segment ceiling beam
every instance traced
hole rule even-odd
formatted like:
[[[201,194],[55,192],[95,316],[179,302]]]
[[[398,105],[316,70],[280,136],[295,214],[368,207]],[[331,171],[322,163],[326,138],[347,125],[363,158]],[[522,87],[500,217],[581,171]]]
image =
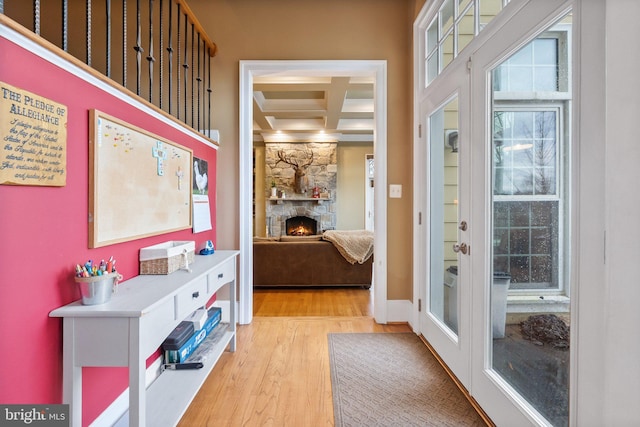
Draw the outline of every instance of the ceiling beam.
[[[333,77],[331,80],[331,88],[327,95],[327,107],[326,128],[331,129],[336,129],[341,115],[342,109],[346,96],[347,90],[349,86],[350,77]]]
[[[272,129],[272,127],[268,120],[267,120],[265,115],[261,109],[254,96],[253,109],[253,119],[255,123],[261,129]]]

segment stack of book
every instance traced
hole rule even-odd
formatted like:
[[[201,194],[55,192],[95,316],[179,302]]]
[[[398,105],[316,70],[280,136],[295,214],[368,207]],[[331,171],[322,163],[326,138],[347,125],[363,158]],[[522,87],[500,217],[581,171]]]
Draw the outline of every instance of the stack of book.
[[[201,329],[194,329],[194,322],[185,321],[181,322],[163,342],[162,347],[164,354],[164,363],[184,363],[186,360],[196,349],[219,323],[221,318],[221,309],[218,307],[213,307],[208,310],[208,317]]]

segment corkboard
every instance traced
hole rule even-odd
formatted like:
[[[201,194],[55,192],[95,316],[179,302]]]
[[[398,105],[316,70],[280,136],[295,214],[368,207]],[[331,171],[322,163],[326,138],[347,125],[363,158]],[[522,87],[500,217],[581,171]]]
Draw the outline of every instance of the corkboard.
[[[193,157],[191,150],[96,110],[91,110],[90,114],[89,211],[89,247],[94,248],[154,235],[190,228],[192,219],[191,202],[191,184]]]
[[[43,97],[7,84],[0,81],[0,184],[42,186],[66,186],[66,177],[67,107]]]

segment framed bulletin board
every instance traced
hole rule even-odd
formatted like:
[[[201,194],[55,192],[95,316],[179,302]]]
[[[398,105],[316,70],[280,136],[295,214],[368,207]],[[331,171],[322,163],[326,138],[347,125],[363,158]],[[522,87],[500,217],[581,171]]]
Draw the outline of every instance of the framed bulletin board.
[[[89,247],[94,248],[189,228],[192,220],[191,185],[193,155],[191,150],[96,110],[90,110],[89,181]]]

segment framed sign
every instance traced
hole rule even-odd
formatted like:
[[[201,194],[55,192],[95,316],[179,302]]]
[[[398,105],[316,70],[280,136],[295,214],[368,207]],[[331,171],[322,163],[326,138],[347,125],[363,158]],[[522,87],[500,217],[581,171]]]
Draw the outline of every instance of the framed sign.
[[[96,110],[90,110],[89,186],[89,247],[94,248],[155,235],[191,228],[192,221],[191,184],[193,157],[191,150]]]
[[[0,82],[0,184],[13,185],[46,186],[66,186],[66,177],[67,107],[43,97],[10,85]]]

